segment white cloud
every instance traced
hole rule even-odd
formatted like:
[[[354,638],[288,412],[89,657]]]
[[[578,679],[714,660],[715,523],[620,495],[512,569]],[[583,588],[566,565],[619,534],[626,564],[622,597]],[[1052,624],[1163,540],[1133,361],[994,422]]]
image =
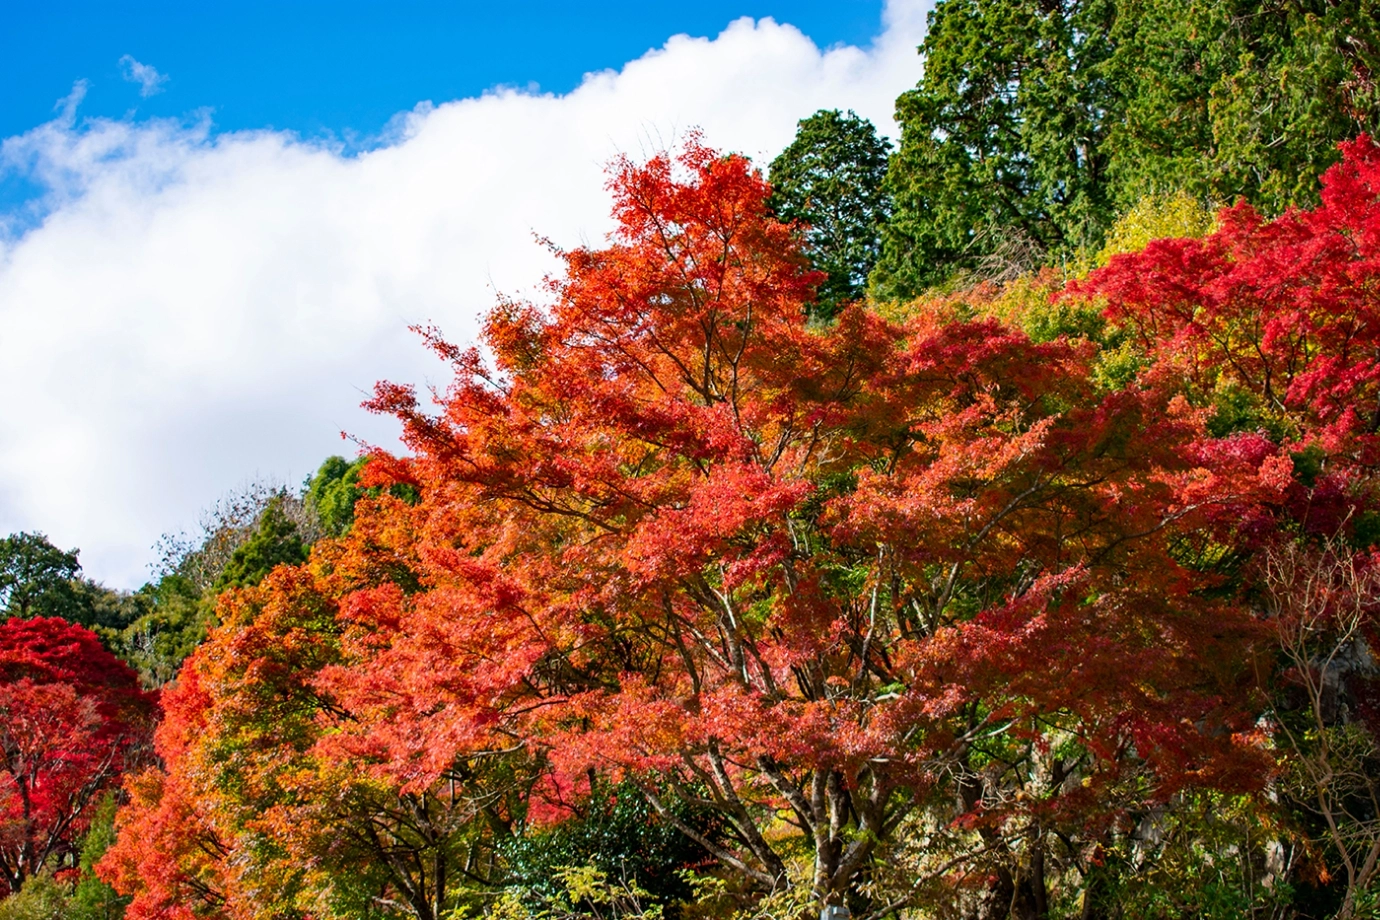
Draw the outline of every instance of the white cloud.
[[[819,48],[792,26],[742,18],[712,40],[678,36],[619,70],[593,74],[563,97],[507,90],[438,105],[424,104],[396,119],[387,145],[355,157],[278,131],[215,133],[205,122],[75,120],[75,100],[59,118],[0,145],[0,169],[18,170],[50,191],[45,218],[23,234],[0,238],[0,533],[41,528],[61,546],[80,546],[86,571],[115,585],[138,584],[158,534],[192,525],[199,508],[256,475],[298,482],[327,454],[352,450],[337,435],[343,430],[375,443],[393,444],[394,426],[357,406],[376,380],[445,381],[407,326],[435,320],[453,341],[470,340],[498,290],[521,295],[555,266],[532,232],[565,244],[600,241],[609,227],[603,167],[619,151],[640,156],[698,125],[709,143],[767,160],[790,141],[796,120],[822,107],[852,108],[894,135],[893,98],[917,80],[925,3],[892,1],[883,34],[869,47]]]
[[[162,74],[150,65],[143,64],[130,55],[126,54],[120,58],[118,63],[120,67],[122,76],[126,81],[140,84],[140,95],[145,98],[162,91],[162,87],[170,78],[166,75]]]

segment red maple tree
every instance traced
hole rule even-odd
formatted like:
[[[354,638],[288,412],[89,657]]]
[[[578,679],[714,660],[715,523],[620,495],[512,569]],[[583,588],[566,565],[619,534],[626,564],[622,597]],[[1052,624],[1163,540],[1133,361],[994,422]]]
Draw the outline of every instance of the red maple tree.
[[[1212,526],[1225,560],[1237,568],[1242,597],[1255,590],[1277,635],[1275,653],[1256,662],[1270,700],[1264,721],[1273,727],[1282,775],[1306,775],[1302,790],[1278,790],[1300,814],[1312,813],[1324,828],[1308,846],[1311,876],[1340,879],[1344,889],[1340,916],[1352,916],[1380,853],[1372,806],[1376,788],[1371,779],[1380,743],[1373,701],[1377,696],[1372,657],[1380,642],[1380,613],[1375,604],[1376,543],[1380,543],[1380,263],[1380,147],[1365,135],[1341,146],[1342,160],[1323,176],[1320,207],[1266,220],[1245,203],[1221,212],[1218,229],[1201,239],[1157,240],[1139,252],[1122,254],[1069,291],[1070,298],[1093,298],[1128,336],[1145,368],[1141,378],[1204,408],[1217,439],[1203,449],[1233,447],[1284,473],[1274,500],[1221,503]],[[1352,739],[1351,762],[1331,749],[1338,733]],[[1307,822],[1297,822],[1293,832],[1308,839]]]
[[[92,631],[57,618],[11,619],[0,625],[0,894],[17,891],[26,878],[73,855],[100,794],[117,785],[123,769],[142,754],[153,717],[154,699],[140,688],[136,673],[106,650]]]

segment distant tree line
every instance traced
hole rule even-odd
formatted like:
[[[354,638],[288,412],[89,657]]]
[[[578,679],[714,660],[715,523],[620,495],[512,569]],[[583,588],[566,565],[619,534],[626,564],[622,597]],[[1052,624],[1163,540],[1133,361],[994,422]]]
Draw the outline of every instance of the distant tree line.
[[[0,615],[19,618],[58,617],[95,631],[109,649],[136,669],[148,686],[157,687],[172,679],[185,656],[201,642],[215,618],[216,598],[226,590],[254,585],[276,566],[304,563],[311,544],[321,537],[342,535],[352,523],[354,501],[365,492],[356,485],[367,458],[351,461],[335,456],[328,458],[297,494],[280,485],[253,483],[225,496],[205,511],[196,534],[169,534],[160,539],[154,577],[134,592],[110,589],[83,575],[77,549],[61,550],[40,533],[15,533],[0,539]]]

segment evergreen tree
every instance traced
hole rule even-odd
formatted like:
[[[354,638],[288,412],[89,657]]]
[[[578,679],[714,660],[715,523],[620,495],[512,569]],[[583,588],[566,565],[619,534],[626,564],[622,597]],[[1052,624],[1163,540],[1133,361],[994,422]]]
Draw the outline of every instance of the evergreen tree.
[[[279,564],[296,565],[307,559],[307,548],[296,525],[283,509],[284,497],[277,497],[268,502],[259,518],[254,534],[235,550],[230,560],[212,588],[212,596],[230,588],[255,585]]]
[[[214,595],[205,596],[188,577],[176,572],[169,572],[140,588],[133,596],[142,614],[121,632],[119,642],[119,655],[139,671],[142,679],[149,685],[162,686],[174,678],[182,662],[205,637],[207,629],[214,618]]]
[[[903,137],[886,176],[895,210],[884,231],[881,258],[871,278],[871,291],[882,299],[903,299],[954,279],[1008,279],[1028,269],[1098,247],[1110,222],[1145,197],[1185,191],[1200,200],[1230,203],[1243,198],[1268,215],[1316,203],[1317,177],[1338,158],[1336,144],[1360,133],[1380,130],[1380,94],[1373,77],[1380,65],[1380,33],[1372,0],[942,0],[933,13],[923,47],[926,71],[918,86],[896,101]]]
[[[80,610],[84,606],[76,584],[81,570],[77,550],[61,551],[41,533],[13,533],[0,540],[0,611],[9,616],[27,618],[41,616],[58,616],[73,622],[84,620]]]
[[[1380,37],[1372,0],[1121,0],[1112,37],[1117,49],[1107,69],[1110,81],[1124,90],[1124,116],[1111,130],[1112,169],[1117,204],[1125,209],[1147,194],[1186,190],[1196,196],[1227,203],[1243,198],[1271,216],[1290,206],[1316,205],[1319,175],[1338,158],[1337,143],[1380,128],[1380,98],[1372,77],[1380,66]]]
[[[100,803],[81,847],[78,876],[64,915],[65,920],[120,920],[130,899],[121,896],[106,882],[95,874],[94,866],[116,840],[114,821],[118,804],[118,796],[112,793],[107,795]]]
[[[822,110],[798,122],[796,138],[771,164],[769,174],[773,189],[771,204],[781,219],[806,224],[805,249],[817,269],[828,275],[819,288],[814,315],[829,319],[846,303],[863,297],[868,276],[880,253],[880,232],[891,210],[884,186],[890,143],[877,135],[873,124],[850,111],[845,115],[836,110]]]
[[[894,201],[894,213],[883,233],[883,255],[871,279],[875,294],[886,299],[904,299],[963,270],[989,276],[1014,274],[1035,266],[1051,255],[1096,243],[1111,215],[1105,181],[1108,154],[1104,147],[1110,125],[1119,117],[1120,99],[1103,74],[1113,49],[1108,35],[1115,20],[1114,0],[946,0],[933,11],[923,47],[926,73],[918,86],[897,99],[897,119],[903,128],[900,148],[891,160],[887,184]]]
[[[363,457],[351,462],[340,456],[331,456],[322,463],[316,474],[307,481],[303,500],[310,511],[314,514],[323,533],[331,537],[339,536],[349,529],[353,521],[355,503],[365,492],[358,485],[358,478],[369,458]]]

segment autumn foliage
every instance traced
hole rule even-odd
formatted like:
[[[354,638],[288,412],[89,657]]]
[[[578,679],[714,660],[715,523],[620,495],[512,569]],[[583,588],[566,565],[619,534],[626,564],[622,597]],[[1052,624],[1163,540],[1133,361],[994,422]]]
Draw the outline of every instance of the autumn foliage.
[[[117,786],[123,769],[142,756],[154,715],[154,699],[140,689],[135,673],[106,650],[90,630],[56,618],[12,619],[0,625],[0,895],[17,891],[28,877],[74,854],[101,794]]]
[[[166,695],[156,746],[164,764],[132,779],[119,842],[102,871],[134,899],[130,918],[345,916],[392,910],[435,919],[457,906],[459,880],[495,881],[506,841],[523,828],[565,819],[599,783],[629,783],[717,869],[760,893],[802,884],[827,904],[881,890],[904,835],[927,834],[932,850],[900,887],[1045,914],[1057,878],[1097,899],[1112,851],[1145,815],[1198,792],[1251,795],[1275,773],[1268,732],[1279,653],[1258,599],[1261,553],[1302,533],[1373,543],[1379,399],[1380,151],[1362,138],[1326,178],[1322,207],[1265,222],[1243,204],[1202,240],[1160,240],[1069,287],[1063,302],[1104,313],[1114,334],[1038,340],[953,298],[895,322],[854,304],[825,327],[805,322],[819,275],[806,269],[792,229],[771,217],[767,185],[745,160],[689,142],[678,156],[616,164],[610,183],[619,230],[605,247],[570,250],[544,304],[504,302],[487,318],[482,352],[426,335],[455,376],[429,409],[409,386],[381,384],[370,407],[401,419],[410,457],[373,456],[364,485],[407,484],[420,500],[383,495],[359,502],[351,531],[221,603],[222,622]]]

